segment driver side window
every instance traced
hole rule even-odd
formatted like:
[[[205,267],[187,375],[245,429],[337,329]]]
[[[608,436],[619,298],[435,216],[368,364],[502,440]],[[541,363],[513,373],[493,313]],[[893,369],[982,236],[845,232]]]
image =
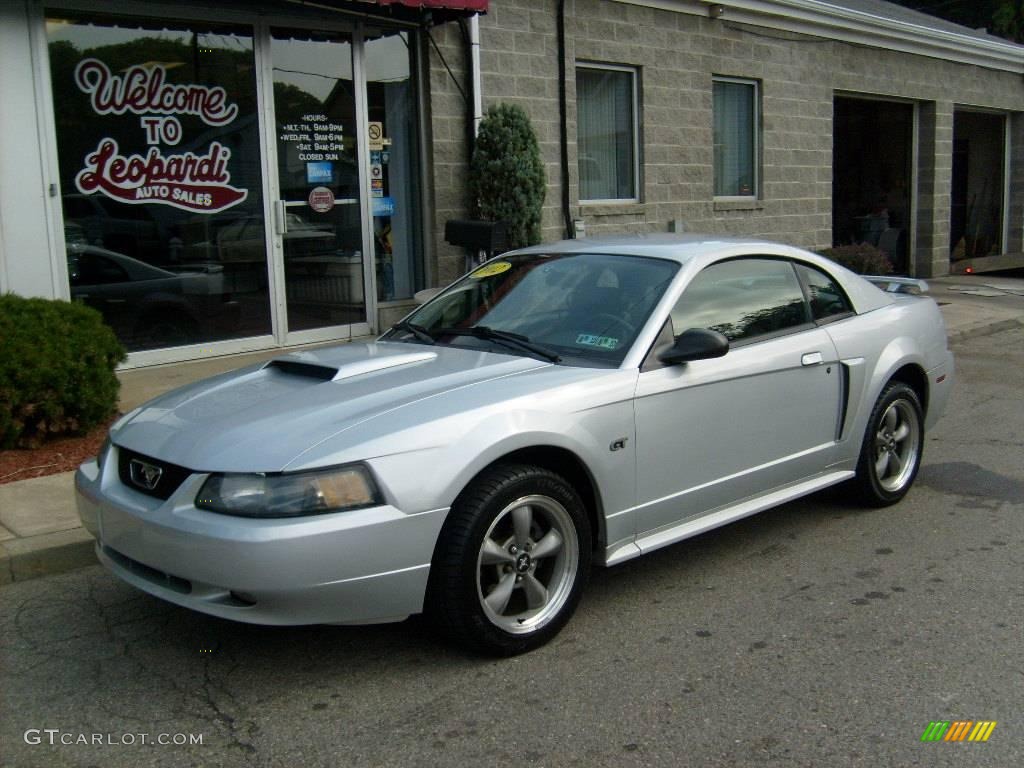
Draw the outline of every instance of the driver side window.
[[[706,328],[720,332],[734,344],[769,335],[776,335],[811,323],[800,285],[789,261],[767,258],[741,258],[716,263],[701,271],[688,286],[671,312],[673,332],[677,335],[691,328]]]

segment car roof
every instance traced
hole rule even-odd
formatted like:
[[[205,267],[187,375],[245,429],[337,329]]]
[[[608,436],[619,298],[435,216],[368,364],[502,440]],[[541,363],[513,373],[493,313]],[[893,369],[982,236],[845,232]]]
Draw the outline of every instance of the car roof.
[[[751,238],[733,238],[707,234],[680,234],[652,233],[576,239],[534,246],[501,255],[524,254],[602,254],[666,259],[674,261],[684,266],[684,271],[690,274],[719,259],[746,256],[772,256],[797,259],[819,267],[838,280],[859,314],[892,303],[892,298],[879,288],[826,257],[801,248],[767,240]]]
[[[661,258],[686,263],[697,256],[712,256],[741,250],[753,253],[759,251],[765,253],[795,253],[797,249],[761,239],[723,237],[715,235],[650,233],[575,239],[529,247],[511,252],[517,254],[542,253],[546,254],[579,253],[625,255]]]

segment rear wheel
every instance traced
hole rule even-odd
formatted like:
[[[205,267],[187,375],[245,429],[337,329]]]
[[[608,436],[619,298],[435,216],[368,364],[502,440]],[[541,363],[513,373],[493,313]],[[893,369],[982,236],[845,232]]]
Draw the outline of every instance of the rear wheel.
[[[863,443],[854,482],[863,500],[874,506],[885,506],[898,502],[909,490],[919,470],[923,448],[923,416],[919,399],[913,389],[901,382],[892,382],[883,391],[873,409]]]
[[[454,641],[473,649],[504,656],[532,650],[554,637],[568,621],[578,602],[590,568],[591,538],[589,522],[577,492],[561,477],[545,469],[525,465],[498,466],[473,482],[458,498],[443,528],[432,564],[426,609],[435,626]]]

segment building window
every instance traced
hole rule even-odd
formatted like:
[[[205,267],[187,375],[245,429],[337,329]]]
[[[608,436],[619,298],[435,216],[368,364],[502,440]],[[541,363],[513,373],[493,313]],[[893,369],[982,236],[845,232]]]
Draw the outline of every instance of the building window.
[[[724,78],[715,78],[713,83],[714,93],[713,109],[714,113],[713,139],[714,147],[714,197],[754,197],[758,196],[759,172],[758,146],[759,124],[758,83],[753,81]]]
[[[637,72],[634,68],[587,65],[576,67],[577,98],[578,156],[581,201],[634,201],[638,199],[639,178]]]
[[[129,352],[259,336],[272,332],[266,244],[263,232],[263,189],[252,29],[248,27],[58,12],[46,24],[55,115],[70,298],[98,309]]]

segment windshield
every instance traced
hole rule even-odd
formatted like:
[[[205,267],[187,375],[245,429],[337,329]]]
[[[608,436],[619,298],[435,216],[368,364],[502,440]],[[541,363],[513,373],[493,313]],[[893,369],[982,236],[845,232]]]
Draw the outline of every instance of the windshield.
[[[522,355],[532,353],[524,347],[486,334],[467,335],[466,330],[473,328],[516,335],[569,364],[619,366],[679,267],[675,262],[643,257],[589,254],[530,254],[502,257],[474,270],[397,326],[385,337],[389,340],[429,343],[423,331],[436,342]]]

